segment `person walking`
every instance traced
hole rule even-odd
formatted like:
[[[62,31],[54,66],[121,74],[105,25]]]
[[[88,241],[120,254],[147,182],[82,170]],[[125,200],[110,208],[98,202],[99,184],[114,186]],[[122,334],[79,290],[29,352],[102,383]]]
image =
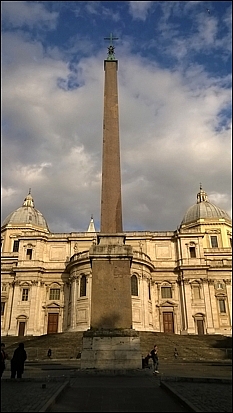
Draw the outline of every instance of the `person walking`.
[[[1,378],[6,367],[5,362],[5,361],[7,358],[7,354],[5,352],[5,344],[1,342]]]
[[[24,343],[19,343],[18,347],[14,352],[13,356],[11,360],[11,378],[14,379],[17,373],[17,378],[22,378],[22,375],[24,371],[24,364],[27,358],[27,354],[24,348]]]
[[[178,356],[178,352],[176,347],[174,350],[174,354],[175,360]]]
[[[154,368],[153,374],[159,373],[158,368],[159,363],[158,358],[158,350],[157,345],[154,345],[153,351],[152,349],[150,353],[153,363],[153,370]]]

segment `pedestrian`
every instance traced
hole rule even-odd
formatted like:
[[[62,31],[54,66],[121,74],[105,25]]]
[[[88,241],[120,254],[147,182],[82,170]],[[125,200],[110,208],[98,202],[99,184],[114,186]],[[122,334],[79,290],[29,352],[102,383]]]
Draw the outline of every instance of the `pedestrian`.
[[[49,359],[50,357],[51,359],[52,353],[52,351],[49,347],[47,355]]]
[[[14,352],[13,356],[11,360],[11,378],[14,379],[17,373],[17,378],[22,378],[22,375],[24,371],[24,364],[27,358],[27,354],[24,348],[24,343],[19,343],[18,347]]]
[[[7,360],[7,355],[5,351],[5,344],[1,342],[1,378],[6,367],[5,362],[6,358]]]
[[[159,373],[158,368],[159,363],[158,358],[158,349],[156,344],[155,343],[153,350],[152,349],[150,353],[153,363],[153,370],[154,368],[153,374],[158,373]]]
[[[174,357],[177,358],[178,356],[178,352],[176,348],[174,350]]]

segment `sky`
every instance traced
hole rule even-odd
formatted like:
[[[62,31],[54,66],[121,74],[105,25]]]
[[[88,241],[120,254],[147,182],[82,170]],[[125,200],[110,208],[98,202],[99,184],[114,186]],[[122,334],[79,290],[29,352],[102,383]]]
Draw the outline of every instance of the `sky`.
[[[51,232],[61,233],[86,231],[92,214],[97,232],[100,227],[101,175],[103,123],[104,61],[107,57],[110,33],[114,35],[115,56],[118,61],[118,86],[122,192],[123,231],[174,231],[180,224],[187,209],[196,203],[196,197],[201,183],[208,196],[208,200],[231,214],[231,152],[232,116],[231,97],[232,1],[48,1],[1,1],[2,31],[2,142],[2,219],[21,206],[30,188],[36,208],[41,212],[47,221]]]

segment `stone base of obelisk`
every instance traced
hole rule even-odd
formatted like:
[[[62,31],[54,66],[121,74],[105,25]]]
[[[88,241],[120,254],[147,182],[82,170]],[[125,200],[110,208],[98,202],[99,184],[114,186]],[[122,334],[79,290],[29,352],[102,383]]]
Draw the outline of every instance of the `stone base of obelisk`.
[[[126,370],[137,369],[142,369],[142,356],[140,348],[140,340],[138,332],[132,329],[91,329],[83,333],[83,347],[81,355],[81,369],[87,369],[114,370],[122,369]]]

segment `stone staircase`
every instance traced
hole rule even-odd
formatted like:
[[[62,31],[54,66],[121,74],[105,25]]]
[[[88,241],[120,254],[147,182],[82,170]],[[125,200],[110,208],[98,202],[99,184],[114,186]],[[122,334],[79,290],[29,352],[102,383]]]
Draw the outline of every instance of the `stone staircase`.
[[[155,344],[157,344],[160,361],[164,360],[168,363],[174,361],[174,348],[176,347],[179,355],[176,362],[178,362],[230,360],[232,352],[232,338],[220,335],[181,335],[150,332],[139,332],[140,337],[141,351],[142,356],[145,357]],[[15,349],[20,341],[24,342],[28,357],[28,361],[39,360],[48,360],[47,352],[50,347],[52,351],[52,359],[74,359],[79,358],[82,350],[82,342],[83,332],[66,332],[39,336],[26,336],[22,338],[15,336],[8,336],[2,337],[2,341],[5,343],[7,355],[11,358]]]
[[[165,360],[168,362],[174,362],[174,349],[176,348],[178,352],[178,356],[176,361],[180,362],[187,361],[210,361],[231,359],[232,349],[232,338],[220,335],[181,335],[160,333],[148,332],[140,332],[140,343],[143,356],[147,355],[149,351],[153,349],[155,343],[158,347],[158,352],[160,360]]]
[[[48,360],[47,354],[49,347],[52,351],[52,359],[73,359],[77,357],[81,351],[82,347],[82,342],[83,332],[65,332],[63,333],[58,333],[39,336],[26,336],[21,338],[16,336],[6,336],[1,339],[5,344],[5,348],[8,355],[11,358],[15,349],[20,341],[24,342],[26,353],[27,351],[28,360]]]

